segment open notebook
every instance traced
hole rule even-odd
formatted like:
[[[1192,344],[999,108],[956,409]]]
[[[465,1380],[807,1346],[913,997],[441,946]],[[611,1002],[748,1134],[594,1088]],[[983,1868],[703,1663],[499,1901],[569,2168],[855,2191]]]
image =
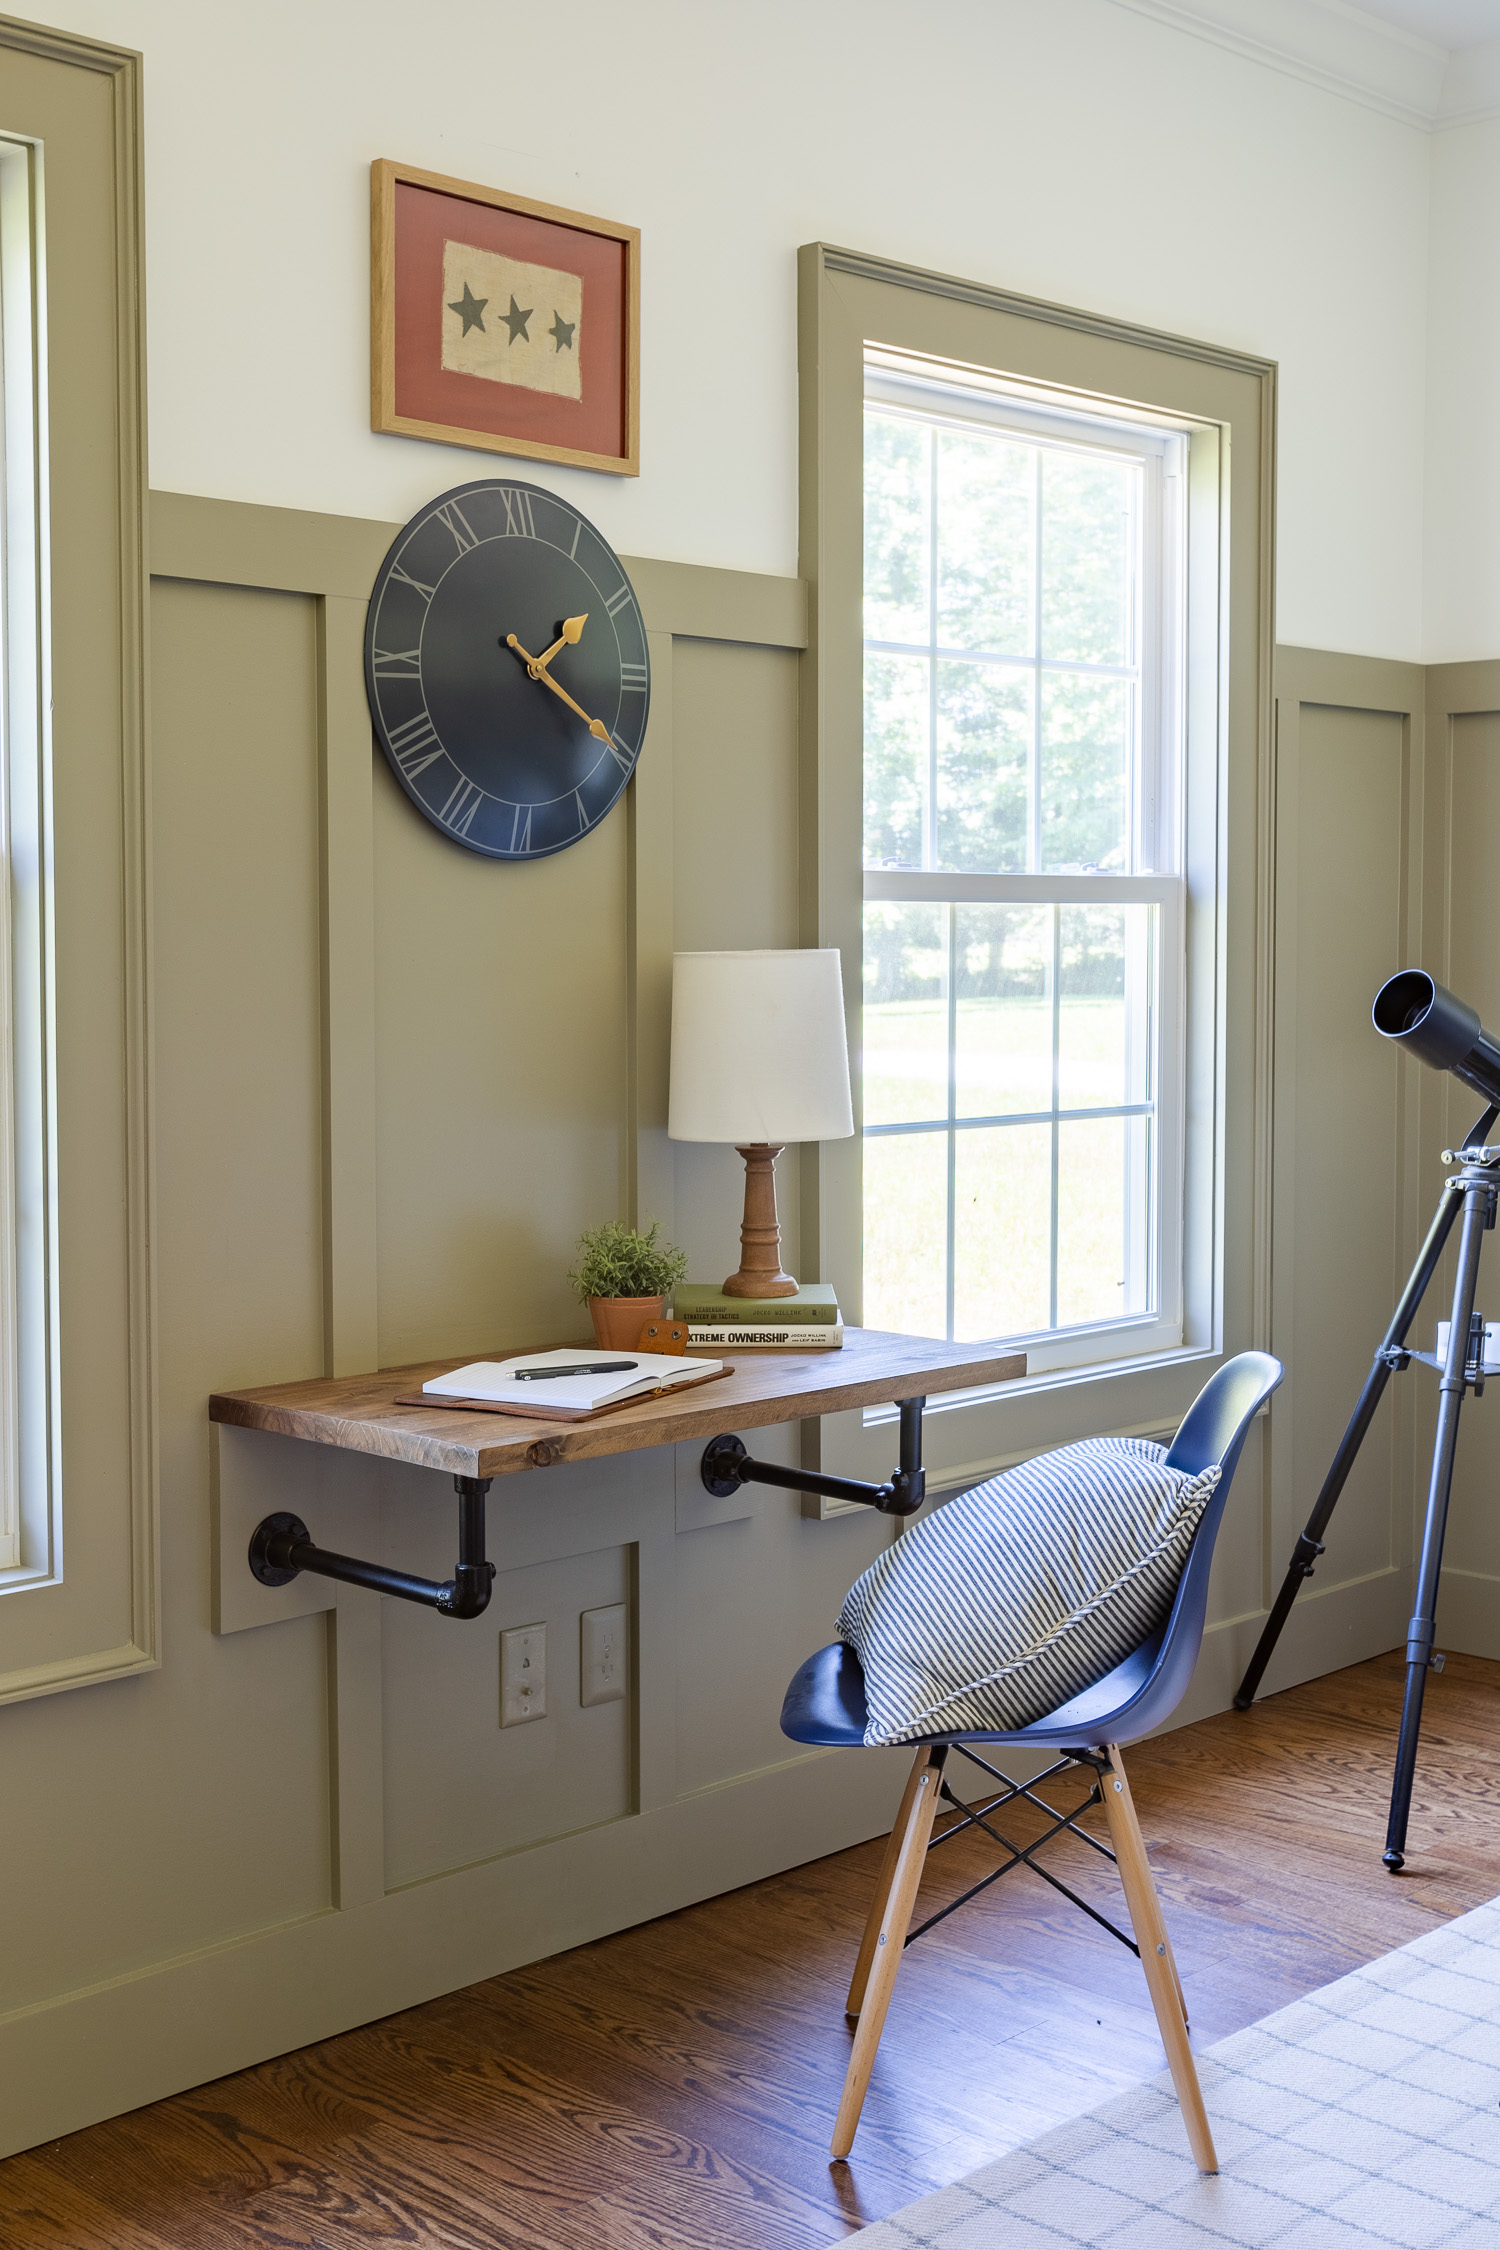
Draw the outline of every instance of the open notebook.
[[[699,1382],[721,1370],[721,1361],[670,1355],[563,1348],[520,1355],[502,1362],[474,1362],[423,1383],[422,1395],[435,1401],[446,1398],[486,1401],[524,1409],[563,1408],[584,1413],[685,1383]],[[522,1370],[546,1372],[517,1379]]]

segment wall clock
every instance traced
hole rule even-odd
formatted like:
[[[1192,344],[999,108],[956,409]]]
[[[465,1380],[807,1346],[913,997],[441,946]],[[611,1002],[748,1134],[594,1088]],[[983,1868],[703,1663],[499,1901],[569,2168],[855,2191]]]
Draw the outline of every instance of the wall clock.
[[[399,783],[419,809],[454,842],[482,855],[515,861],[543,857],[581,840],[609,813],[632,773],[644,737],[649,705],[649,656],[640,605],[612,547],[584,516],[550,491],[511,480],[478,480],[442,494],[410,520],[393,543],[374,584],[366,631],[366,684],[376,734]]]

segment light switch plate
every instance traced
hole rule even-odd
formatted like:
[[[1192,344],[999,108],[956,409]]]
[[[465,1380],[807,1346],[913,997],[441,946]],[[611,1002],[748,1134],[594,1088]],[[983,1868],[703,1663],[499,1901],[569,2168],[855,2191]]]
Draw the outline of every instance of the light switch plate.
[[[504,1630],[500,1636],[501,1709],[500,1724],[502,1728],[528,1722],[546,1716],[546,1625],[541,1622]]]
[[[627,1607],[623,1602],[582,1612],[580,1616],[580,1702],[585,1708],[625,1698],[628,1682]]]

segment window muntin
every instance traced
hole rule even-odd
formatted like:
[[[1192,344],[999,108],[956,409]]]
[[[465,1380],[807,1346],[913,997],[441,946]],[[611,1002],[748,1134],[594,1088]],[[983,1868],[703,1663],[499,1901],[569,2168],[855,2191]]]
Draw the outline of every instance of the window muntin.
[[[1080,1357],[1158,1347],[1181,1338],[1179,1010],[1183,916],[1179,882],[1183,435],[1169,430],[1059,415],[869,371],[866,408],[865,595],[864,1321],[907,1332],[1051,1342]]]

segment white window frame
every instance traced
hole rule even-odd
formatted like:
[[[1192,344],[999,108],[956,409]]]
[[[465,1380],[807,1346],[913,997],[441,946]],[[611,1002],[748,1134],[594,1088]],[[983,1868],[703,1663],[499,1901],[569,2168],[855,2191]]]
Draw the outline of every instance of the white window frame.
[[[25,1590],[62,1578],[53,891],[53,855],[43,150],[35,140],[0,132],[0,676],[0,868],[5,906],[0,912],[0,1594]]]
[[[924,428],[994,429],[1045,447],[1113,454],[1142,464],[1143,561],[1137,631],[1140,712],[1136,728],[1129,871],[1116,874],[966,874],[864,867],[863,899],[911,903],[1148,903],[1156,908],[1158,961],[1151,1241],[1155,1301],[1147,1313],[1003,1338],[1006,1345],[1025,1350],[1033,1375],[1172,1350],[1183,1338],[1183,1122],[1185,1071],[1184,974],[1185,904],[1183,879],[1186,478],[1193,426],[1182,421],[1123,415],[1108,402],[1073,403],[1038,398],[1037,387],[976,378],[973,369],[939,371],[887,350],[866,348],[865,403]]]

